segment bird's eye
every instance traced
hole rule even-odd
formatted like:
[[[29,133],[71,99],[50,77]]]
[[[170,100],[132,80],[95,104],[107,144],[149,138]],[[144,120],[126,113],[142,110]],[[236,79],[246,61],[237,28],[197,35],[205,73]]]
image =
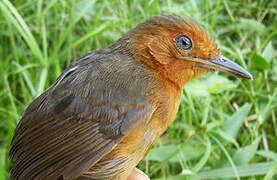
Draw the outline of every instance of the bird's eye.
[[[181,35],[177,37],[176,38],[176,43],[179,48],[186,51],[191,50],[193,46],[192,40],[187,36],[185,35]]]

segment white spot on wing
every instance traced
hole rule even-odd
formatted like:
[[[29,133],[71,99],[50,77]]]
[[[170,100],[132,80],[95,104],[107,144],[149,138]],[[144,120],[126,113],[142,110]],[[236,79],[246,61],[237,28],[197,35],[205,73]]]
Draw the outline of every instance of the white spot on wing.
[[[63,80],[64,80],[67,75],[74,71],[78,68],[79,68],[79,65],[75,66],[64,72],[62,74],[53,86],[54,87],[55,87]]]

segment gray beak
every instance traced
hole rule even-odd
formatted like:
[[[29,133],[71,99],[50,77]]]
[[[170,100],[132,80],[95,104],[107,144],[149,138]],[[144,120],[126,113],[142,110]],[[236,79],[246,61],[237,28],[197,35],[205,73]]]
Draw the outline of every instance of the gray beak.
[[[217,59],[207,60],[211,63],[205,64],[205,65],[212,69],[214,69],[219,71],[224,72],[228,74],[242,78],[251,79],[253,79],[253,76],[246,70],[236,63],[223,56],[221,56]]]

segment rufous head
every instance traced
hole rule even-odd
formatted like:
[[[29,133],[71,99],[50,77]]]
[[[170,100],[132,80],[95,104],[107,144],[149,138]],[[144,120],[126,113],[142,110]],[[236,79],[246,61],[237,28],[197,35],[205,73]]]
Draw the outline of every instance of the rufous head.
[[[155,16],[147,20],[143,23],[139,25],[133,30],[129,34],[132,46],[136,57],[146,64],[154,69],[157,69],[166,75],[172,80],[182,85],[193,78],[198,76],[203,73],[212,70],[218,70],[238,77],[252,79],[252,75],[240,66],[222,55],[216,44],[208,34],[197,22],[190,18],[185,18],[172,14],[167,15],[161,15]]]

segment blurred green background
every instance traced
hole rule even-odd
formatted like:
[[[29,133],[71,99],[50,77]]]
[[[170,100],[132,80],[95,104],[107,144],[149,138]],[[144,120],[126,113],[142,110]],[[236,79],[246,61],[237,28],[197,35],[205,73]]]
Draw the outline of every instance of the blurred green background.
[[[277,39],[277,0],[189,0],[185,1],[177,0],[116,0],[112,1],[104,0],[1,0],[0,5],[0,157],[0,179],[9,179],[9,172],[12,165],[8,157],[8,152],[15,127],[29,103],[46,90],[72,61],[90,51],[107,46],[144,20],[156,14],[165,13],[173,13],[185,16],[191,16],[202,24],[216,41],[223,53],[229,58],[236,61],[252,73],[254,77],[253,81],[234,78],[220,73],[210,73],[186,85],[178,114],[174,122],[162,137],[157,142],[147,157],[138,167],[145,172],[153,179],[259,179],[276,179],[277,163],[277,69],[276,53]]]

